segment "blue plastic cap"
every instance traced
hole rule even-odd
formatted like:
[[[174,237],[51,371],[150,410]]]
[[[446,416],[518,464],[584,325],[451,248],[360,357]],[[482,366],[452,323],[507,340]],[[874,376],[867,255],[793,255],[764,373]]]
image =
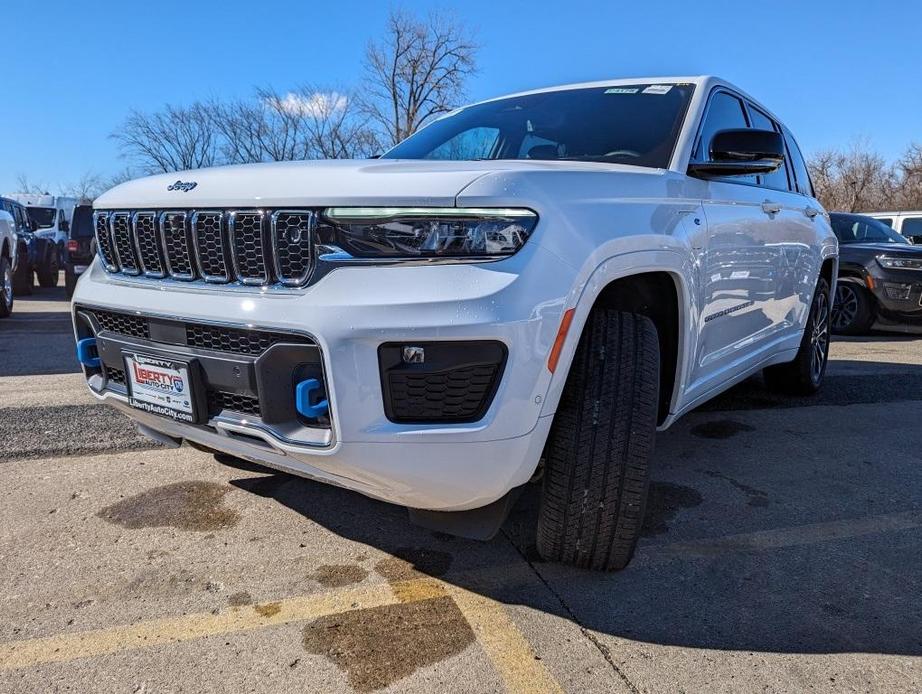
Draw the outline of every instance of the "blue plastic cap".
[[[295,390],[295,402],[297,411],[305,417],[315,419],[327,413],[329,409],[328,401],[325,399],[319,401],[311,405],[311,397],[313,393],[320,389],[320,384],[317,379],[311,378],[298,383]]]
[[[76,355],[79,362],[83,365],[89,368],[99,368],[101,365],[101,360],[98,354],[94,357],[92,353],[96,352],[97,344],[96,338],[92,337],[88,337],[78,341],[76,345]]]

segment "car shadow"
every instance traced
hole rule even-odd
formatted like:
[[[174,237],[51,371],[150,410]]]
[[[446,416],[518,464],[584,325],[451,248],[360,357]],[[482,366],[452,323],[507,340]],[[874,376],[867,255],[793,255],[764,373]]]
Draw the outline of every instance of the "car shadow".
[[[410,525],[404,509],[337,488],[270,471],[233,480],[233,486],[274,500],[340,536],[400,556],[448,554],[454,562],[441,579],[508,604],[520,604],[564,618],[605,635],[649,643],[720,650],[783,653],[872,653],[922,655],[922,578],[922,501],[922,432],[918,426],[903,427],[895,437],[886,424],[895,421],[888,407],[876,405],[905,397],[909,402],[901,406],[903,422],[922,418],[922,366],[907,365],[903,380],[883,379],[889,387],[862,394],[871,382],[830,386],[831,393],[780,407],[765,402],[766,392],[758,378],[747,382],[658,435],[645,527],[634,561],[620,573],[598,573],[542,562],[535,549],[535,530],[540,502],[540,484],[528,484],[499,536],[486,544],[449,537]],[[477,577],[492,566],[499,580],[485,581]],[[809,405],[855,405],[849,409]]]

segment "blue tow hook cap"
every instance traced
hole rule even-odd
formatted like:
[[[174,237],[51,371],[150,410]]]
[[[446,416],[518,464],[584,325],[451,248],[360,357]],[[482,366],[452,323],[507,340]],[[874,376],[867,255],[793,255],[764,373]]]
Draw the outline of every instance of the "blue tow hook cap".
[[[76,345],[76,353],[78,361],[83,365],[89,368],[99,368],[101,365],[101,357],[93,355],[97,347],[97,341],[95,337],[87,337],[78,341]]]
[[[296,408],[299,413],[305,417],[315,419],[327,413],[329,409],[328,401],[325,399],[319,401],[314,404],[310,403],[313,393],[320,389],[320,384],[317,379],[311,378],[298,383],[295,390],[295,398]]]

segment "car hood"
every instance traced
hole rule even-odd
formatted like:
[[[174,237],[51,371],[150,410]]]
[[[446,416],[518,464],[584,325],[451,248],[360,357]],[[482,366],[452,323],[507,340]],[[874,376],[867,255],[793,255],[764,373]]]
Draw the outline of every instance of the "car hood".
[[[474,181],[488,174],[501,171],[580,170],[600,170],[599,164],[579,162],[500,161],[432,161],[379,159],[287,162],[226,166],[156,175],[124,183],[106,192],[95,201],[94,206],[99,209],[136,208],[140,207],[163,208],[326,206],[338,205],[453,206],[458,194]],[[636,167],[614,166],[604,168],[643,171]]]
[[[883,254],[895,256],[906,256],[917,257],[922,255],[922,245],[910,245],[894,243],[850,243],[846,244],[840,244],[840,254],[852,253],[864,255],[874,255]]]

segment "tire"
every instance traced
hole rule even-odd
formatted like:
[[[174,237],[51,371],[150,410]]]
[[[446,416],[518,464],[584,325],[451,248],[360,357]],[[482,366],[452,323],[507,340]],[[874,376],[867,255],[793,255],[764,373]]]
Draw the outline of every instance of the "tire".
[[[774,390],[795,395],[812,395],[817,391],[822,383],[828,362],[831,311],[830,310],[830,291],[828,282],[822,276],[818,281],[798,353],[793,361],[766,368],[763,373],[767,385]]]
[[[68,299],[72,298],[75,290],[77,279],[78,279],[71,264],[67,263],[65,266],[65,286],[66,296]]]
[[[660,363],[658,333],[650,318],[636,314],[604,309],[592,311],[582,335],[567,379],[545,452],[545,467],[537,536],[537,550],[544,559],[597,570],[623,569],[631,559],[643,523],[649,480],[649,462],[653,449],[657,417]]]
[[[876,317],[873,297],[865,288],[855,282],[840,280],[837,285],[831,323],[832,331],[837,334],[852,335],[862,335],[868,332]]]
[[[32,294],[33,284],[33,277],[32,270],[26,259],[22,259],[13,278],[13,287],[14,295],[19,296],[28,296]]]
[[[56,246],[52,246],[45,260],[39,267],[36,273],[39,285],[43,288],[53,288],[58,286],[60,266],[60,255]]]
[[[4,256],[0,256],[0,318],[8,317],[12,312],[14,304],[13,275],[9,259]]]

